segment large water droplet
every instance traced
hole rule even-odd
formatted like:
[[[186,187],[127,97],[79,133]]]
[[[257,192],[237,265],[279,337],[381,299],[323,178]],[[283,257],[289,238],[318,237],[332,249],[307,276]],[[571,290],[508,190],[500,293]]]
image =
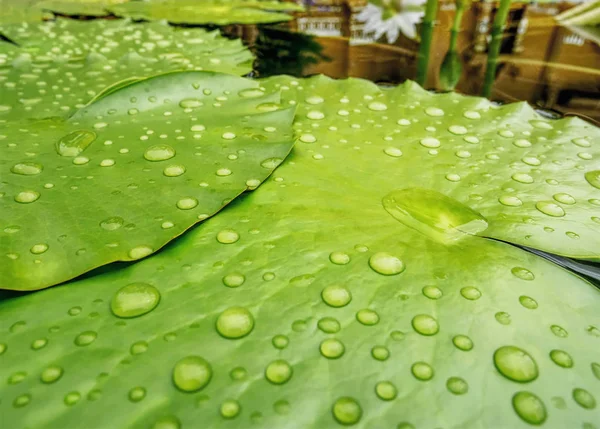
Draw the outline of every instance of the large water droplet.
[[[551,325],[551,327],[550,328],[552,333],[556,336],[560,338],[565,338],[568,336],[568,332],[563,328],[557,325]]]
[[[235,231],[230,229],[226,229],[219,232],[216,237],[218,242],[224,244],[230,244],[234,243],[238,241],[240,237],[238,233]]]
[[[98,335],[97,332],[93,331],[85,331],[80,334],[75,338],[74,343],[78,346],[87,346],[95,341]]]
[[[596,171],[592,171],[585,173],[584,177],[588,183],[596,188],[600,189],[600,170],[594,170]]]
[[[40,379],[43,383],[49,384],[58,381],[62,376],[64,371],[60,366],[53,365],[44,369],[41,374]]]
[[[439,327],[438,322],[432,316],[421,314],[414,317],[411,322],[413,327],[416,332],[422,335],[428,336],[435,335],[439,331]]]
[[[241,409],[239,402],[235,400],[230,399],[225,401],[221,404],[220,411],[221,416],[227,419],[232,419],[236,417],[240,413]]]
[[[553,202],[549,201],[541,201],[537,202],[535,206],[537,210],[549,216],[556,217],[561,217],[565,216],[565,211],[558,205]]]
[[[452,340],[454,345],[460,350],[465,351],[470,351],[473,347],[473,343],[471,339],[467,336],[463,335],[456,335]]]
[[[511,273],[516,277],[523,280],[530,281],[534,280],[535,276],[532,272],[525,268],[521,267],[514,267],[511,269]]]
[[[443,293],[441,289],[440,289],[436,286],[425,286],[422,290],[423,295],[430,299],[435,300],[440,299],[443,295]]]
[[[346,287],[339,285],[331,285],[323,288],[321,295],[324,302],[328,305],[332,307],[342,307],[346,305],[351,301],[352,297],[351,293]]]
[[[332,412],[335,419],[340,423],[344,425],[353,425],[359,422],[362,416],[362,409],[360,405],[354,398],[348,397],[342,397],[337,399],[332,408]]]
[[[317,324],[318,328],[322,331],[326,333],[336,333],[340,331],[341,327],[341,326],[338,320],[332,317],[324,317],[319,320]]]
[[[510,207],[518,207],[522,205],[523,204],[521,200],[517,197],[516,196],[504,195],[506,196],[502,196],[499,198],[499,202],[504,205]]]
[[[529,184],[534,182],[534,181],[533,177],[526,173],[515,173],[510,177],[514,180],[520,183]]]
[[[404,271],[405,267],[404,263],[398,258],[385,252],[379,252],[372,255],[369,260],[369,266],[376,272],[383,275],[396,275]]]
[[[462,296],[466,299],[471,300],[478,300],[481,296],[482,295],[480,291],[476,288],[471,286],[466,286],[468,287],[461,288],[460,292]]]
[[[35,175],[40,174],[44,167],[40,164],[32,162],[23,162],[15,164],[11,169],[11,172],[16,174],[23,175]]]
[[[234,288],[241,286],[245,281],[245,277],[243,274],[236,272],[227,275],[222,279],[224,284],[224,285],[229,287]]]
[[[112,231],[118,229],[123,226],[124,222],[124,219],[120,217],[114,216],[116,217],[111,217],[103,220],[100,222],[100,226],[104,229],[108,231]]]
[[[198,206],[199,203],[197,199],[192,197],[186,197],[178,200],[176,204],[177,208],[181,210],[189,210],[194,208]]]
[[[397,389],[394,384],[388,381],[383,381],[376,384],[375,389],[376,395],[381,399],[387,401],[391,401],[397,397]]]
[[[159,145],[154,145],[147,148],[144,154],[144,157],[146,160],[155,162],[158,161],[162,161],[173,158],[176,154],[175,149],[168,145],[164,144],[157,144]]]
[[[265,376],[268,381],[274,384],[283,384],[287,382],[292,376],[293,372],[292,368],[287,361],[283,360],[277,360],[270,363],[265,370]]]
[[[380,361],[384,361],[388,359],[390,355],[390,353],[388,349],[384,346],[374,346],[371,350],[371,354],[373,358]]]
[[[536,300],[530,297],[524,295],[519,297],[519,301],[522,306],[528,309],[529,309],[533,310],[538,308],[538,304]]]
[[[14,198],[16,202],[24,204],[28,204],[34,202],[40,198],[40,193],[36,191],[30,190],[25,190],[27,191],[22,191],[17,194]]]
[[[577,404],[586,409],[594,409],[596,406],[596,401],[594,397],[591,393],[584,389],[580,388],[575,388],[572,394],[574,399]]]
[[[274,347],[281,350],[286,348],[287,347],[289,343],[289,339],[287,336],[283,335],[277,335],[272,338],[272,343]]]
[[[468,392],[468,383],[463,379],[459,377],[451,377],[447,380],[446,385],[447,389],[453,394],[460,395],[464,394]]]
[[[32,246],[30,250],[31,253],[37,255],[45,253],[49,248],[50,247],[46,244],[44,243],[40,243]]]
[[[375,311],[368,309],[363,309],[358,311],[356,315],[357,320],[362,324],[368,326],[376,325],[379,321],[379,315]]]
[[[153,310],[158,304],[160,300],[160,292],[153,286],[146,283],[133,283],[120,288],[113,297],[111,303],[111,310],[115,316],[123,318],[129,318],[141,316]]]
[[[415,362],[411,367],[411,371],[414,377],[421,381],[427,381],[433,378],[434,374],[433,368],[428,364],[424,362]]]
[[[83,130],[79,130],[70,133],[67,135],[62,137],[56,144],[56,150],[59,155],[67,157],[75,157],[82,153],[96,138],[96,133],[91,131]]]
[[[347,253],[341,252],[332,252],[329,256],[330,261],[333,263],[337,265],[345,265],[349,263],[350,261],[350,257]]]
[[[525,351],[515,346],[503,346],[496,350],[493,357],[494,363],[499,372],[507,378],[514,381],[521,382],[529,382],[535,380],[538,376],[538,368],[536,363],[532,357]]]
[[[439,242],[449,244],[458,240],[466,234],[475,235],[485,230],[489,224],[482,215],[461,203],[436,191],[419,188],[408,188],[394,191],[384,197],[383,202],[384,207],[393,217],[409,227],[414,229]]]
[[[187,356],[178,361],[173,368],[172,377],[174,383],[177,388],[184,392],[193,392],[198,391],[205,387],[210,381],[212,377],[212,369],[210,364],[203,358],[199,356]]]
[[[23,394],[16,397],[13,402],[13,407],[17,408],[21,408],[26,406],[30,403],[32,398],[30,394]]]
[[[321,355],[329,359],[335,359],[339,358],[343,355],[345,351],[345,347],[343,343],[336,339],[331,338],[325,340],[321,342],[319,350],[320,350]]]
[[[571,356],[567,352],[560,350],[555,350],[550,351],[550,357],[553,362],[558,365],[564,368],[569,368],[573,367],[573,360]]]
[[[254,319],[251,313],[246,308],[240,307],[230,307],[221,313],[218,317],[216,323],[216,328],[219,334],[226,338],[233,339],[241,338],[249,334],[252,330],[254,326]]]
[[[526,391],[522,391],[515,394],[512,399],[513,408],[519,417],[526,422],[533,425],[540,425],[547,419],[547,414],[545,406],[541,399],[532,393]]]

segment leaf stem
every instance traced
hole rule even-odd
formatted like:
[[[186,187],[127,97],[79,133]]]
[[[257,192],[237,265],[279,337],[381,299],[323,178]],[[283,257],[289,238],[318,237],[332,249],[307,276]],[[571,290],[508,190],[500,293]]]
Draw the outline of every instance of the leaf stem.
[[[416,80],[419,85],[424,86],[427,76],[429,57],[433,33],[438,7],[438,0],[428,0],[426,6],[425,14],[421,30],[421,41],[417,58],[417,71]]]
[[[510,8],[511,0],[501,0],[495,15],[491,33],[491,41],[489,45],[487,62],[482,93],[483,97],[490,98],[492,87],[495,77],[498,56],[499,54],[502,40],[503,32]]]

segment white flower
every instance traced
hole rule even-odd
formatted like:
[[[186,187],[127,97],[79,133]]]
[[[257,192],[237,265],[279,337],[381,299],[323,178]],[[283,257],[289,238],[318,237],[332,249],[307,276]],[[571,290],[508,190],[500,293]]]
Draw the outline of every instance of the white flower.
[[[425,2],[425,0],[405,0],[402,6],[408,6],[408,10],[402,10],[386,20],[383,20],[383,8],[377,6],[370,3],[363,9],[357,17],[357,19],[365,24],[364,31],[367,34],[373,32],[376,40],[385,34],[386,38],[389,43],[394,43],[398,38],[401,31],[409,39],[416,39],[417,34],[416,29],[416,24],[419,23],[424,15],[424,11],[420,10],[415,10],[415,7],[419,6]]]

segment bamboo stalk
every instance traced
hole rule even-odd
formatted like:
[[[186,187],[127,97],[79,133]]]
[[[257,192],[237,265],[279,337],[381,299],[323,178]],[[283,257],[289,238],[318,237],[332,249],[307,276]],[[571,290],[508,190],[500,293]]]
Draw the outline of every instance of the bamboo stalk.
[[[499,7],[496,12],[491,33],[491,41],[489,45],[487,62],[482,93],[484,97],[489,98],[491,94],[491,91],[495,78],[498,56],[500,52],[501,43],[503,37],[503,33],[510,7],[511,0],[501,0]]]
[[[426,9],[421,31],[421,40],[417,60],[417,67],[416,82],[423,86],[424,86],[427,76],[428,67],[431,44],[433,36],[433,30],[438,8],[438,0],[427,0]]]

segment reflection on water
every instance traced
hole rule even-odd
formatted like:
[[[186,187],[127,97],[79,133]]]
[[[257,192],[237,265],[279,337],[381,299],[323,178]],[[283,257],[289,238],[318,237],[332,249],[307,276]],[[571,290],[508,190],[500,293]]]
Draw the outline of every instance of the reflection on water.
[[[416,78],[419,42],[401,33],[393,44],[389,44],[385,33],[375,42],[374,32],[366,33],[364,24],[357,19],[362,7],[355,5],[363,3],[350,1],[331,6],[310,7],[289,23],[264,27],[230,26],[225,33],[243,38],[257,54],[256,73],[262,77],[283,73],[304,76],[322,73],[335,78],[359,77],[382,83],[397,83]],[[600,123],[600,48],[597,35],[556,25],[553,17],[561,11],[559,5],[532,6],[516,3],[511,6],[506,28],[503,34],[495,77],[491,90],[491,98],[500,101],[524,100],[542,108],[555,110],[564,114],[575,114]],[[482,95],[487,57],[489,34],[495,10],[491,3],[480,2],[465,11],[460,27],[452,39],[450,35],[455,12],[453,3],[442,2],[439,9],[429,54],[425,87],[434,90],[444,90],[454,85],[460,93]]]

